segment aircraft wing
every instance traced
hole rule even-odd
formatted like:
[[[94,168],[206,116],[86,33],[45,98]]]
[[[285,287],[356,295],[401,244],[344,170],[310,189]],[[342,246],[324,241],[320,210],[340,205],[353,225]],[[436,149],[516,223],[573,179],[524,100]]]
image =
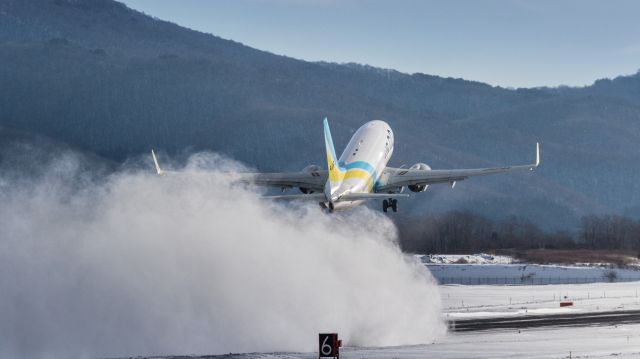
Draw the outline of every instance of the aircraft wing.
[[[305,188],[317,192],[323,192],[327,177],[327,171],[315,171],[311,172],[301,171],[299,172],[267,173],[238,173],[233,176],[240,176],[239,180],[245,182],[257,185],[277,187],[296,187]]]
[[[325,184],[327,180],[327,170],[315,170],[313,171],[287,172],[279,173],[233,173],[233,179],[238,182],[246,183],[265,186],[280,187],[298,187],[305,188],[314,192],[323,192]],[[169,174],[173,176],[179,172],[167,171],[161,168],[154,151],[152,150],[152,157],[157,175],[162,176]]]
[[[386,175],[387,179],[376,187],[376,192],[380,193],[389,192],[396,192],[400,187],[411,185],[428,185],[442,183],[452,183],[475,176],[481,176],[523,170],[533,170],[538,167],[540,163],[539,144],[536,144],[536,161],[534,164],[487,168],[444,170],[416,170],[386,167],[381,178]]]

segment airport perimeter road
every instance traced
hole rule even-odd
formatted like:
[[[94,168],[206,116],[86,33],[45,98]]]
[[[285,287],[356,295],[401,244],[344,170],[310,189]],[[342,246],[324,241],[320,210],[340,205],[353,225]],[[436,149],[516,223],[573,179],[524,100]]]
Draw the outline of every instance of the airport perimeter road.
[[[515,329],[558,326],[571,327],[597,325],[612,325],[617,324],[640,323],[640,310],[628,310],[626,311],[616,311],[560,314],[546,315],[531,315],[515,317],[502,317],[449,320],[448,323],[450,331],[459,332],[491,330],[496,329]]]

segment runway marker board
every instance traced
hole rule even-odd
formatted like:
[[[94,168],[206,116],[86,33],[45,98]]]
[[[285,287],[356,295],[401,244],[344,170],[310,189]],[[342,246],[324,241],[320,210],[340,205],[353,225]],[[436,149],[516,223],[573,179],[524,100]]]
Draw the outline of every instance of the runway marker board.
[[[328,357],[339,358],[339,349],[342,343],[338,338],[338,333],[319,333],[319,358],[324,358]]]

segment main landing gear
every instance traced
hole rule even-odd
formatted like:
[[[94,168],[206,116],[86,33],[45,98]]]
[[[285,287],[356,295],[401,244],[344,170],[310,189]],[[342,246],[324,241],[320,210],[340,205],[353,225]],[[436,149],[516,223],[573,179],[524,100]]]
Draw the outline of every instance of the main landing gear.
[[[398,206],[397,208],[397,203],[398,203],[397,199],[390,198],[390,199],[386,200],[388,199],[383,200],[383,211],[386,213],[389,207],[390,208],[394,211],[392,212],[397,212]]]

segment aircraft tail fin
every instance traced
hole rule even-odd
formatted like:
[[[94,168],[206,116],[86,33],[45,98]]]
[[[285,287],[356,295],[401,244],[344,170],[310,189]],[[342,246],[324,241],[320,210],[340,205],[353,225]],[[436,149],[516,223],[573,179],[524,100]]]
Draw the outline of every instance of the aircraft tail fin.
[[[345,170],[340,167],[333,143],[329,127],[327,118],[325,118],[323,124],[324,128],[324,132],[326,151],[328,170],[328,176],[330,188],[331,193],[327,193],[329,199],[330,196],[339,186],[343,179],[345,174]]]

